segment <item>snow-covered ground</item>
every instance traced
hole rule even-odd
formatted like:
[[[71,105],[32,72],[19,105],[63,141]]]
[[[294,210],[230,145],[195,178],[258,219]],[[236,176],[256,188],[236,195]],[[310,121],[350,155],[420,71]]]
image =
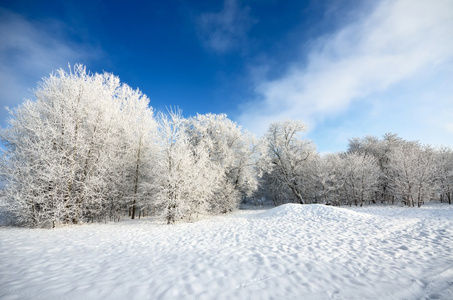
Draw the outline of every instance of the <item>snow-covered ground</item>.
[[[435,205],[419,208],[376,207],[351,209],[316,205],[300,205],[289,204],[268,210],[242,211],[231,215],[214,217],[188,224],[167,225],[151,219],[67,227],[50,230],[38,229],[0,228],[0,299],[453,299],[453,206]]]

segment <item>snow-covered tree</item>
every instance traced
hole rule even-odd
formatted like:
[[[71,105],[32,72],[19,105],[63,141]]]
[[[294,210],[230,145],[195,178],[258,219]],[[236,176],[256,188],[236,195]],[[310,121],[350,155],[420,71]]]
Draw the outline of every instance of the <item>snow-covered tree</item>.
[[[342,170],[344,183],[342,187],[345,193],[347,205],[358,205],[362,206],[366,203],[370,203],[375,196],[376,188],[378,184],[379,168],[377,161],[371,154],[363,153],[347,153],[342,158]]]
[[[187,120],[187,125],[186,129],[193,147],[198,147],[206,151],[213,171],[218,173],[216,177],[218,178],[213,197],[213,210],[218,212],[225,213],[236,209],[242,197],[250,197],[257,188],[257,182],[255,168],[255,151],[253,137],[245,131],[244,133],[237,124],[228,119],[225,114],[217,115],[213,114],[199,115]]]
[[[120,132],[117,134],[122,137],[119,141],[121,144],[123,159],[118,161],[121,165],[121,177],[118,183],[129,208],[129,214],[133,220],[136,215],[136,210],[140,215],[149,205],[152,192],[152,186],[156,176],[154,166],[158,150],[157,145],[157,123],[153,116],[153,112],[149,105],[149,99],[137,90],[133,90],[127,86],[123,86],[121,97]]]
[[[435,183],[434,185],[435,176],[434,151],[428,146],[422,146],[417,142],[411,142],[403,141],[390,153],[390,166],[394,172],[393,183],[396,189],[396,195],[400,198],[403,203],[413,207],[416,205],[420,207],[425,201],[429,201],[432,197],[435,191]]]
[[[397,148],[400,143],[404,142],[404,140],[395,134],[387,133],[380,139],[370,136],[368,136],[362,139],[358,138],[350,139],[347,153],[359,153],[363,155],[373,155],[379,166],[379,172],[377,189],[376,200],[382,203],[394,204],[396,197],[397,191],[394,183],[395,171],[391,166],[391,153]]]
[[[332,205],[339,206],[344,203],[340,200],[345,199],[343,191],[344,189],[344,185],[343,162],[339,154],[330,154],[321,156],[318,162],[318,167],[317,171],[318,177],[317,191],[319,196],[319,200],[327,204]]]
[[[283,185],[291,195],[292,200],[302,204],[309,203],[311,199],[306,198],[314,197],[315,175],[317,155],[315,148],[312,142],[304,139],[300,136],[306,129],[304,124],[298,121],[287,121],[272,123],[269,128],[263,142],[265,149],[260,164],[269,181],[264,184],[269,184],[269,189],[280,189]]]
[[[157,209],[162,212],[168,224],[173,223],[179,220],[189,220],[194,215],[205,212],[209,209],[209,201],[213,194],[213,189],[216,185],[217,179],[217,175],[210,166],[208,154],[202,146],[195,146],[190,143],[189,136],[186,129],[186,123],[180,111],[170,111],[168,115],[161,113],[159,117],[159,137],[161,156],[157,163],[157,170],[158,180],[156,184],[156,192],[155,196]]]
[[[440,194],[441,200],[445,198],[450,205],[452,203],[453,191],[453,150],[444,147],[435,153],[435,174],[438,191]]]
[[[319,167],[318,171],[320,184],[319,193],[321,197],[326,203],[334,205],[358,205],[362,206],[366,203],[370,203],[374,199],[378,182],[379,171],[379,167],[376,160],[373,155],[357,152],[343,153],[331,154],[324,156],[320,159]]]

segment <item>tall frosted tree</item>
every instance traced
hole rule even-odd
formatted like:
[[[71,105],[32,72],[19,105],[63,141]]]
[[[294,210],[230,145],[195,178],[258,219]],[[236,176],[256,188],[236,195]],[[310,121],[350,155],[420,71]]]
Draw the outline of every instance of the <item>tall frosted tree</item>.
[[[319,164],[319,183],[321,199],[324,199],[326,203],[334,205],[361,205],[368,204],[375,200],[375,194],[377,189],[379,172],[379,167],[375,158],[371,155],[364,152],[351,152],[347,153],[340,153],[327,155],[321,158]]]
[[[368,136],[362,139],[358,138],[350,139],[347,153],[354,153],[366,156],[370,155],[374,157],[379,167],[376,200],[382,203],[394,204],[397,196],[397,192],[395,184],[395,169],[391,167],[393,159],[397,158],[392,154],[395,150],[404,140],[395,134],[386,133],[381,140],[372,136]]]
[[[390,159],[391,163],[390,166],[394,172],[393,181],[396,191],[396,195],[406,204],[413,207],[417,205],[419,208],[425,201],[429,201],[435,191],[435,170],[434,151],[428,146],[423,146],[416,142],[403,141],[391,152]]]
[[[194,146],[190,143],[185,120],[182,116],[181,111],[170,111],[168,115],[161,113],[159,117],[159,128],[160,158],[156,164],[158,172],[158,178],[155,185],[155,196],[156,200],[155,204],[158,210],[162,213],[168,224],[174,223],[181,220],[191,220],[193,216],[205,212],[209,210],[209,201],[213,194],[213,190],[217,183],[216,172],[211,168],[209,163],[208,154],[201,145]]]
[[[453,150],[444,147],[435,153],[435,162],[434,160],[436,171],[435,177],[436,179],[436,183],[441,200],[446,199],[449,204],[453,203],[452,202],[453,192]]]
[[[121,137],[118,141],[120,145],[122,159],[117,161],[120,165],[121,178],[118,180],[119,188],[126,202],[130,218],[135,219],[137,212],[142,215],[149,206],[153,192],[152,188],[156,170],[154,167],[158,150],[157,122],[154,117],[152,108],[149,107],[149,99],[138,90],[133,90],[129,86],[123,85],[120,96],[121,102],[121,110],[118,136]]]
[[[235,123],[227,118],[225,114],[217,115],[213,114],[199,115],[195,117],[188,119],[186,130],[189,136],[190,142],[193,147],[201,147],[207,154],[210,162],[210,166],[213,171],[217,173],[217,184],[214,190],[214,198],[211,202],[213,211],[224,213],[232,211],[237,208],[242,198],[246,197],[250,197],[257,188],[257,181],[255,169],[256,162],[255,155],[256,154],[253,137],[249,133],[242,131],[240,127]]]
[[[320,157],[318,163],[318,167],[317,171],[318,175],[318,181],[317,188],[320,200],[327,204],[332,205],[339,206],[344,203],[341,201],[347,198],[344,196],[345,184],[345,180],[343,166],[344,164],[340,154],[330,154]]]
[[[269,189],[279,189],[284,186],[293,200],[302,204],[309,203],[311,199],[306,198],[315,196],[314,188],[315,184],[316,164],[317,154],[314,146],[312,142],[302,138],[301,134],[306,131],[305,125],[298,121],[288,120],[271,124],[265,136],[263,143],[264,148],[261,163],[260,163],[263,170],[267,175],[268,182],[263,184],[269,184]]]
[[[379,168],[377,161],[372,155],[365,152],[366,153],[352,153],[344,154],[342,158],[342,164],[341,169],[343,180],[342,190],[344,191],[344,199],[346,199],[346,204],[353,205],[351,204],[363,206],[365,203],[369,203],[374,200],[378,184]]]

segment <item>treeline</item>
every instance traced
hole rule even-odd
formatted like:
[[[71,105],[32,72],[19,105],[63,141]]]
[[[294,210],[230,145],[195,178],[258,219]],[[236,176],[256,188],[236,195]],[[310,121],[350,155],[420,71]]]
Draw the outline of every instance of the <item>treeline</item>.
[[[414,206],[435,198],[445,199],[451,203],[453,179],[453,156],[449,149],[435,150],[415,142],[408,142],[394,135],[387,135],[381,140],[370,137],[352,140],[346,153],[319,156],[313,143],[299,136],[306,130],[301,122],[287,121],[271,124],[265,137],[258,141],[225,116],[209,114],[186,118],[176,109],[156,114],[149,105],[149,99],[138,90],[134,90],[110,73],[91,74],[80,64],[68,73],[61,69],[41,82],[35,92],[35,101],[28,100],[10,112],[9,126],[0,130],[2,144],[0,166],[0,175],[4,184],[0,203],[2,211],[12,218],[15,224],[33,227],[53,227],[59,224],[77,224],[82,222],[117,221],[124,217],[136,218],[145,215],[160,215],[169,223],[192,220],[200,214],[213,214],[226,213],[237,209],[241,202],[254,202],[271,201],[276,205],[287,202],[310,203],[314,202],[336,205],[361,205],[375,203],[401,203]]]
[[[451,204],[453,192],[453,152],[448,148],[433,149],[432,147],[413,141],[407,141],[394,134],[385,134],[381,140],[372,136],[351,139],[346,152],[320,156],[311,142],[302,139],[297,135],[304,131],[304,125],[292,120],[271,125],[264,142],[267,151],[261,159],[263,165],[259,167],[265,171],[260,180],[258,195],[270,199],[276,206],[289,201],[301,203],[323,203],[338,206],[343,205],[400,204],[414,207],[423,205],[426,201],[437,200]]]

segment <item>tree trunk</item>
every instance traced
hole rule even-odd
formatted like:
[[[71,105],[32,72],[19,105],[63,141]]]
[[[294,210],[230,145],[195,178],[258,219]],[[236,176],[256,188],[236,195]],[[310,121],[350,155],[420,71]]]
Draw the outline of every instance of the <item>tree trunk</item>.
[[[136,199],[138,190],[139,172],[140,160],[140,156],[142,140],[140,139],[138,151],[137,156],[136,168],[134,180],[134,198],[132,206],[132,215],[131,219],[135,219],[135,212],[136,208],[135,203],[136,205]]]
[[[135,214],[136,208],[135,203],[136,205],[136,200],[135,197],[132,203],[131,212],[131,219],[135,219]]]

